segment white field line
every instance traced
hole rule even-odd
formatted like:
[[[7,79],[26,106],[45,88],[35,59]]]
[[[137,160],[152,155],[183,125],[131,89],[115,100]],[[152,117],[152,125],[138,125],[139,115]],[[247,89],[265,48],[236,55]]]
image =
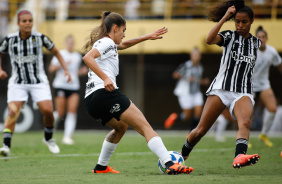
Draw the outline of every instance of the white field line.
[[[101,154],[99,153],[94,153],[90,154],[66,154],[50,155],[46,155],[28,156],[24,156],[6,157],[0,157],[0,160],[14,159],[29,158],[33,158],[48,157],[52,156],[53,157],[81,157],[94,156],[98,156]],[[195,152],[212,152],[219,151],[217,152],[226,151],[234,150],[234,148],[219,148],[217,149],[196,149],[192,151]],[[115,153],[115,155],[123,155],[121,156],[128,155],[146,155],[155,154],[152,152],[124,152],[122,153]]]

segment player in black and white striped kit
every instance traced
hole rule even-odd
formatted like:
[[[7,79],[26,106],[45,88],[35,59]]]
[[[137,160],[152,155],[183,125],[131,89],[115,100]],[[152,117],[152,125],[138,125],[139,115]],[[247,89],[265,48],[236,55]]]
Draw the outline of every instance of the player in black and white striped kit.
[[[220,1],[216,6],[209,9],[209,20],[216,22],[218,22],[211,30],[206,39],[207,45],[216,44],[223,47],[223,52],[219,71],[206,93],[208,97],[207,98],[199,124],[190,134],[182,148],[182,155],[186,160],[193,148],[208,131],[225,108],[228,108],[233,118],[237,119],[239,129],[236,138],[236,148],[235,157],[232,165],[235,168],[239,168],[256,163],[260,157],[258,154],[250,155],[246,155],[250,130],[250,123],[253,112],[253,108],[254,102],[252,94],[252,77],[253,69],[256,60],[257,52],[261,44],[260,40],[249,33],[252,24],[254,20],[254,15],[252,9],[244,5],[244,1],[234,0],[228,1]],[[224,23],[234,17],[236,30],[234,31],[225,31],[219,32]]]
[[[52,138],[53,132],[53,125],[54,123],[52,97],[48,80],[44,70],[43,55],[43,47],[44,47],[51,51],[58,59],[63,67],[68,81],[71,81],[71,77],[69,73],[66,65],[62,57],[52,41],[46,36],[40,33],[32,31],[33,23],[33,18],[31,12],[25,10],[18,13],[18,21],[19,31],[8,35],[0,44],[0,79],[4,80],[7,76],[6,72],[1,69],[1,57],[4,53],[8,53],[10,57],[12,69],[12,74],[9,80],[7,97],[9,112],[4,124],[4,131],[3,136],[4,140],[4,144],[2,148],[0,148],[0,155],[9,156],[10,152],[12,134],[14,130],[16,122],[20,114],[21,108],[28,99],[28,92],[31,95],[33,102],[37,104],[40,110],[43,115],[44,129],[45,132],[43,141],[52,153],[58,153],[60,152],[59,148]]]

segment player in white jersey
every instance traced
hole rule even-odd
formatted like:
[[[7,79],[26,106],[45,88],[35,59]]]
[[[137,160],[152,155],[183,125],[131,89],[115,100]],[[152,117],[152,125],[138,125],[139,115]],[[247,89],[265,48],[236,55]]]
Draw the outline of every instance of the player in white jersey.
[[[28,92],[31,95],[33,102],[37,104],[43,116],[44,130],[45,134],[43,141],[49,148],[52,153],[58,153],[61,151],[52,138],[53,132],[53,125],[54,123],[52,97],[48,80],[44,70],[43,55],[43,46],[49,50],[59,59],[60,63],[64,69],[64,74],[67,78],[67,81],[71,81],[71,77],[62,57],[52,41],[43,34],[32,31],[33,19],[31,12],[25,10],[18,13],[18,20],[19,32],[8,35],[0,44],[0,59],[3,53],[8,53],[10,57],[12,68],[12,74],[9,80],[8,89],[8,94],[7,99],[9,112],[4,124],[4,131],[3,136],[4,140],[4,144],[2,148],[0,148],[0,155],[9,156],[10,152],[12,134],[14,130],[16,122],[20,114],[21,108],[28,99]],[[3,79],[7,77],[7,73],[0,68],[0,78]],[[0,65],[1,67],[1,59],[0,61]]]
[[[174,94],[178,97],[178,99],[182,112],[178,114],[174,112],[167,118],[164,124],[165,129],[170,129],[176,121],[181,121],[190,120],[193,111],[192,130],[196,127],[199,121],[204,101],[203,102],[203,97],[202,93],[200,89],[200,85],[209,85],[209,78],[202,78],[203,71],[203,67],[200,62],[201,58],[201,52],[195,47],[190,54],[190,59],[183,64],[182,64],[173,72],[172,77],[175,79],[179,79],[174,90]]]
[[[116,77],[119,73],[119,60],[117,50],[122,50],[146,40],[152,40],[161,39],[163,34],[167,32],[166,28],[160,29],[150,34],[137,38],[122,42],[122,40],[125,36],[126,22],[122,16],[113,12],[103,12],[102,17],[102,22],[100,26],[93,29],[88,42],[85,44],[84,48],[87,52],[83,59],[90,69],[89,74],[88,73],[89,79],[86,86],[85,106],[88,113],[99,122],[114,129],[109,133],[104,141],[98,162],[92,171],[94,173],[120,173],[107,165],[119,142],[125,133],[129,125],[139,133],[144,136],[148,144],[148,147],[166,164],[166,172],[169,174],[179,174],[184,173],[188,174],[194,170],[188,167],[173,163],[169,154],[161,139],[149,124],[140,110],[123,94],[119,91],[116,82]]]
[[[261,40],[262,44],[259,50],[258,49],[258,54],[255,67],[254,66],[253,81],[253,87],[254,95],[256,100],[260,100],[267,109],[264,114],[263,121],[262,129],[261,133],[259,137],[261,141],[263,141],[266,146],[272,147],[272,143],[268,138],[267,134],[272,125],[276,112],[277,108],[277,104],[275,96],[273,91],[270,85],[269,76],[269,70],[271,65],[279,67],[280,71],[282,69],[281,58],[275,48],[267,44],[266,44],[268,37],[267,32],[260,25],[256,32],[256,36]]]
[[[253,111],[253,106],[254,102],[252,94],[252,71],[257,54],[257,51],[261,44],[260,40],[250,34],[250,29],[254,19],[254,15],[252,9],[244,5],[244,1],[236,0],[231,0],[227,1],[220,1],[216,6],[209,8],[209,14],[208,19],[218,23],[210,31],[206,39],[208,45],[216,44],[223,47],[223,53],[219,71],[207,92],[207,99],[198,125],[190,134],[182,148],[182,155],[186,160],[193,148],[208,131],[225,108],[228,108],[233,118],[237,119],[238,127],[238,132],[236,138],[236,146],[235,157],[232,165],[235,168],[239,168],[253,164],[257,162],[259,158],[259,154],[250,155],[246,155],[250,130],[250,123]],[[234,17],[236,30],[219,32],[224,23]]]
[[[66,114],[64,126],[64,135],[62,141],[63,144],[71,145],[75,143],[72,138],[76,125],[77,114],[77,110],[79,103],[79,91],[80,87],[79,76],[86,75],[89,69],[84,65],[81,66],[82,56],[78,52],[74,51],[74,38],[70,35],[65,38],[65,48],[67,49],[60,50],[61,55],[66,63],[72,79],[72,83],[67,82],[64,76],[64,71],[56,57],[53,58],[49,67],[49,73],[55,73],[55,77],[52,84],[53,85],[55,100],[54,98],[56,110],[54,113],[54,122],[56,128],[60,122]],[[65,112],[67,108],[67,113]]]

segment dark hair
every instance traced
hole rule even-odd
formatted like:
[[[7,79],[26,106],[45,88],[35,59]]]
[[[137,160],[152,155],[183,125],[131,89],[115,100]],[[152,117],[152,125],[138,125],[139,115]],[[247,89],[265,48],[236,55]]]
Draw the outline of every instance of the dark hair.
[[[264,32],[267,38],[267,36],[268,36],[266,31],[264,30],[262,26],[259,26],[256,31],[256,36],[258,33],[259,32]]]
[[[19,12],[18,11],[17,18],[18,23],[20,21],[20,17],[25,14],[30,14],[32,17],[32,13],[30,11],[26,10],[23,10]]]
[[[226,1],[221,1],[217,3],[216,4],[216,5],[209,7],[207,13],[207,17],[209,21],[218,22],[220,21],[225,14],[229,7],[233,6],[234,5],[236,9],[236,13],[237,12],[241,9],[245,7],[245,5],[244,0],[230,0]],[[229,17],[227,21],[233,19],[235,15],[235,13],[233,16]]]
[[[104,37],[110,32],[113,25],[118,25],[116,26],[120,27],[127,24],[125,20],[120,14],[113,12],[108,11],[102,13],[101,18],[102,21],[100,26],[96,27],[92,30],[87,42],[86,43],[83,48],[84,51],[88,52],[92,47],[95,42],[100,39]]]

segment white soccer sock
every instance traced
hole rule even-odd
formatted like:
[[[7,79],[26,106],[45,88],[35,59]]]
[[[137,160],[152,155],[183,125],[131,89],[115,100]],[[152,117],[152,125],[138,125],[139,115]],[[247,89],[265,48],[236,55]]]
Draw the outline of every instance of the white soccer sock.
[[[66,116],[65,122],[64,126],[65,124],[64,131],[64,137],[72,138],[71,137],[72,135],[75,130],[76,126],[76,121],[77,115],[76,113],[72,113],[68,112]]]
[[[149,148],[150,148],[152,152],[156,154],[163,163],[165,163],[169,161],[171,161],[171,157],[168,152],[162,141],[162,139],[158,136],[156,136],[152,138],[148,141],[148,144],[147,144]]]
[[[61,119],[59,116],[57,111],[55,111],[53,112],[54,120],[54,127],[56,130]]]
[[[98,164],[102,166],[107,166],[110,159],[116,148],[118,144],[111,143],[105,140],[104,140],[101,151],[98,161]]]
[[[227,121],[223,115],[220,115],[217,120],[218,122],[216,129],[216,136],[217,138],[221,138],[223,137],[223,133],[226,128],[228,122]]]
[[[270,112],[267,110],[265,110],[265,114],[263,119],[262,132],[263,135],[266,135],[271,127],[275,116],[275,113],[271,112]]]

